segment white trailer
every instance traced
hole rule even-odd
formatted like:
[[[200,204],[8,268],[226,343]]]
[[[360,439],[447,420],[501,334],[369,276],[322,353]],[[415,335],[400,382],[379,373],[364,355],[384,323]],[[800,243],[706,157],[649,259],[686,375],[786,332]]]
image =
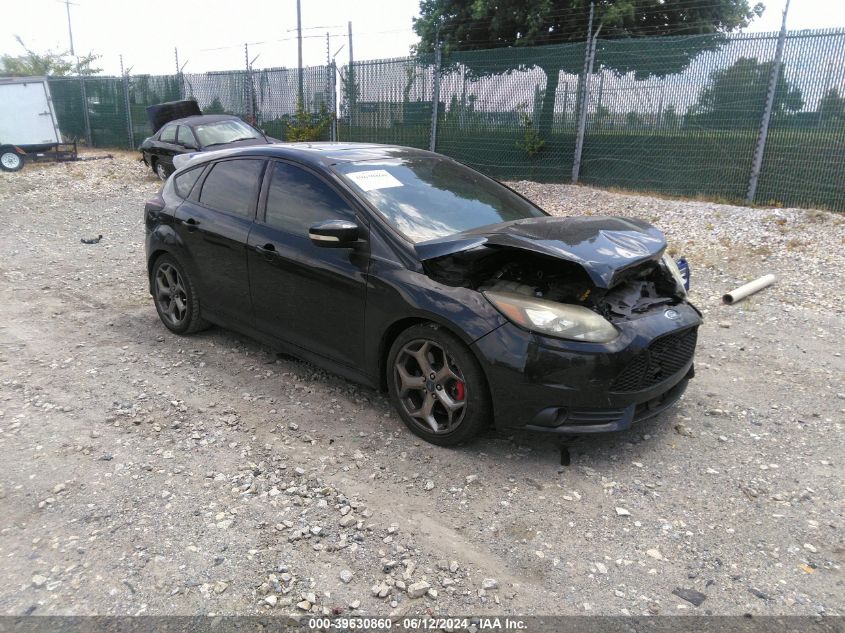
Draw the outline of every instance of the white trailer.
[[[7,171],[16,171],[22,168],[26,157],[34,157],[45,156],[49,150],[53,150],[55,158],[75,158],[76,151],[60,151],[61,137],[46,77],[0,77],[0,169]]]

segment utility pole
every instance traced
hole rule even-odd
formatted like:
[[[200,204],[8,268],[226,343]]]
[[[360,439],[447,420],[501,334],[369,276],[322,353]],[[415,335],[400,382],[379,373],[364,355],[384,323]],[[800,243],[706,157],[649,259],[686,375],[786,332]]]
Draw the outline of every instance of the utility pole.
[[[346,80],[347,83],[346,90],[349,109],[349,140],[352,140],[352,132],[354,125],[354,121],[355,103],[357,99],[355,88],[354,64],[353,49],[352,22],[348,21],[348,28],[349,65]]]
[[[297,0],[296,6],[297,8],[297,21],[298,43],[298,99],[302,102],[304,108],[303,76],[302,38],[301,9],[301,1]]]
[[[769,83],[766,102],[757,143],[754,154],[751,174],[745,202],[750,205],[754,200],[761,171],[763,159],[774,102],[774,98],[779,78],[785,40],[787,16],[790,0],[786,0],[782,18],[782,22]]]
[[[86,142],[89,147],[92,145],[92,139],[88,107],[87,91],[84,78],[81,72],[81,67],[79,59],[75,54],[74,44],[72,32],[72,25],[70,9],[71,4],[75,4],[68,0],[64,0],[66,7],[70,48],[70,55],[76,58],[77,73],[80,83],[83,116],[85,131]]]
[[[70,7],[71,3],[70,0],[65,0],[66,9],[68,26],[70,46],[70,55],[75,57],[74,45],[72,31],[71,22]]]

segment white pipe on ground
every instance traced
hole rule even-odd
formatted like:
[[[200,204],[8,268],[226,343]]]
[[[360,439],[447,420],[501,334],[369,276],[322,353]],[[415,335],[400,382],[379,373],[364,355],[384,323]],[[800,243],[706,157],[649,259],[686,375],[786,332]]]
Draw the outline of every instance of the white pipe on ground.
[[[731,305],[771,285],[777,280],[774,274],[768,274],[753,281],[741,286],[730,292],[723,295],[722,299],[725,304]]]

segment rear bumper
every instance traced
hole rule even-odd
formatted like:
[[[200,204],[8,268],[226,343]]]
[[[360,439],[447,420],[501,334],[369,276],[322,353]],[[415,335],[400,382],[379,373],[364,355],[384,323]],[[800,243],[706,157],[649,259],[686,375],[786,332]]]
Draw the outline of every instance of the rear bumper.
[[[621,335],[609,344],[582,343],[538,336],[509,323],[480,338],[473,347],[485,370],[492,398],[496,426],[501,429],[518,429],[570,435],[626,430],[635,422],[658,414],[671,406],[682,396],[693,374],[694,333],[702,321],[699,314],[689,303],[674,306],[677,319],[667,319],[663,310],[617,325]],[[653,373],[644,373],[641,382],[628,380],[632,368],[655,350],[657,346],[672,362],[657,367]],[[690,335],[689,345],[680,356],[666,346],[666,341],[683,340],[686,334]]]

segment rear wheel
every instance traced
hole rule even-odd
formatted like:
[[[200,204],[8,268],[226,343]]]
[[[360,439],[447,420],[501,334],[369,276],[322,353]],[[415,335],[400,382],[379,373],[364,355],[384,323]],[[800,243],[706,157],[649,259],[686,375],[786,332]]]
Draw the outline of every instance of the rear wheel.
[[[480,366],[468,348],[456,337],[436,324],[416,325],[402,333],[393,344],[387,362],[387,380],[391,401],[410,430],[430,443],[446,446],[459,444],[472,438],[489,422],[491,409],[488,389]]]
[[[8,172],[18,171],[24,167],[24,156],[11,149],[5,149],[0,152],[0,168],[4,171],[10,171]]]
[[[191,334],[207,327],[208,323],[201,318],[199,296],[191,279],[176,259],[169,255],[162,255],[155,262],[152,272],[152,286],[156,309],[160,318],[166,327],[175,333],[184,335]]]

